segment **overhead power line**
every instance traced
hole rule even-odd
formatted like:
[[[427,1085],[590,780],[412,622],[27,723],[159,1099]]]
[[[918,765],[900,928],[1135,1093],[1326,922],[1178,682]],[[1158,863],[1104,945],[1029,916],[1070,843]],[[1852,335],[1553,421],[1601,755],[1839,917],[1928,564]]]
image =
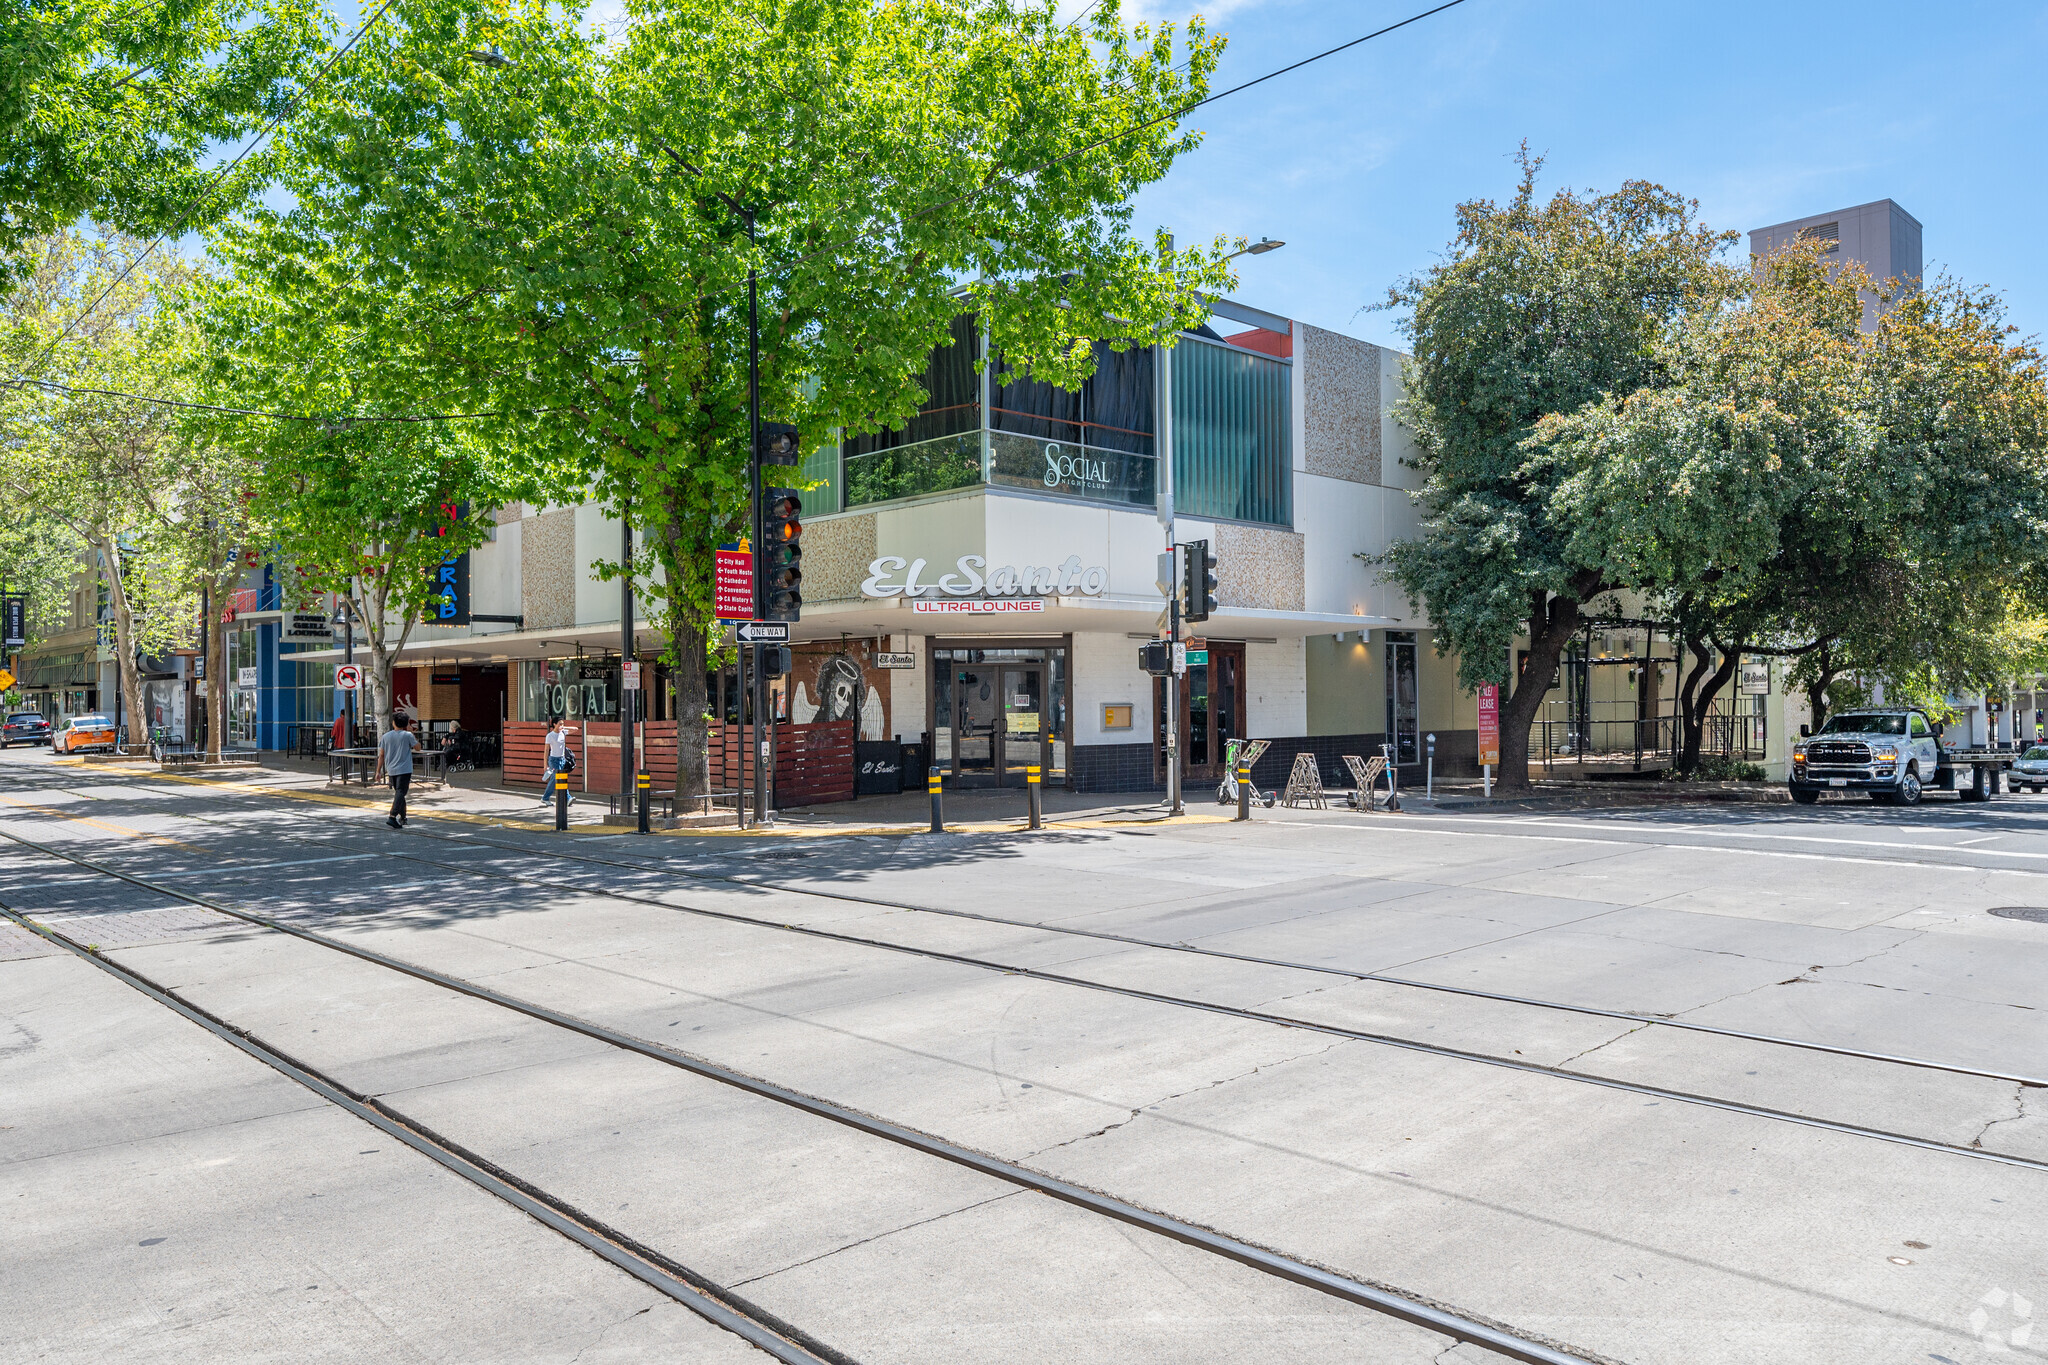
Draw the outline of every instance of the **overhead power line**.
[[[296,113],[303,99],[388,11],[395,0],[386,0],[350,37],[234,157],[214,174],[182,212],[171,228],[156,237],[69,323],[35,363],[39,369],[71,333],[163,243],[181,232],[197,211],[244,160],[287,119]]]
[[[536,415],[567,410],[558,408],[496,410],[468,413],[439,413],[376,415],[307,414],[199,403],[116,390],[68,385],[53,381],[23,378],[11,381],[0,381],[0,387],[25,388],[32,387],[65,393],[125,399],[180,409],[269,418],[280,420],[345,425],[376,423],[411,423]]]

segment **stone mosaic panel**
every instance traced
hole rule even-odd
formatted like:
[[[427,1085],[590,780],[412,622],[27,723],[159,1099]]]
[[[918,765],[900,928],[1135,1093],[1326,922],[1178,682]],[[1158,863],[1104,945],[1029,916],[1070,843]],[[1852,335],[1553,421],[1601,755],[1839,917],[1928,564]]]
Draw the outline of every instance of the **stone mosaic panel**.
[[[565,628],[574,624],[577,574],[575,539],[575,508],[559,508],[528,519],[521,530],[521,607],[525,630]]]
[[[527,513],[524,503],[512,502],[500,508],[493,514],[495,524],[500,525],[510,524],[523,519]]]
[[[1370,343],[1303,324],[1301,356],[1305,396],[1303,456],[1306,472],[1366,484],[1382,483],[1381,403],[1383,350]]]
[[[1305,539],[1300,533],[1273,528],[1220,524],[1215,527],[1219,605],[1299,612],[1305,610]]]
[[[830,520],[806,523],[803,538],[803,591],[806,602],[815,603],[857,598],[869,564],[877,555],[876,517],[872,515],[840,516]]]

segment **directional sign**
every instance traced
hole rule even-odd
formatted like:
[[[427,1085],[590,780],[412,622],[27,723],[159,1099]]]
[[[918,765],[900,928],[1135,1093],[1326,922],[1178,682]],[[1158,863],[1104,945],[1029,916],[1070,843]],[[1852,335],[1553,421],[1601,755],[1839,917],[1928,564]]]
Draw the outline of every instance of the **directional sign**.
[[[355,665],[339,665],[335,671],[335,685],[338,689],[348,691],[358,690],[361,683],[360,667]]]
[[[790,623],[755,621],[750,620],[736,623],[736,635],[739,642],[752,644],[769,643],[786,643],[790,638]]]
[[[754,611],[753,571],[753,555],[735,546],[722,547],[715,553],[715,614],[720,619],[748,620]]]

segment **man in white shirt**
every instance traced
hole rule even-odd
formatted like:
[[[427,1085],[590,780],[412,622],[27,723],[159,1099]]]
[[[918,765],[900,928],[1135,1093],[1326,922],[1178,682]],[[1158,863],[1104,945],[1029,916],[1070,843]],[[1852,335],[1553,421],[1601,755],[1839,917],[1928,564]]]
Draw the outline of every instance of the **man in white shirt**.
[[[379,740],[379,772],[390,777],[395,796],[386,824],[394,830],[403,829],[407,817],[406,799],[413,771],[413,754],[419,743],[410,730],[410,718],[402,712],[392,716],[392,728]]]

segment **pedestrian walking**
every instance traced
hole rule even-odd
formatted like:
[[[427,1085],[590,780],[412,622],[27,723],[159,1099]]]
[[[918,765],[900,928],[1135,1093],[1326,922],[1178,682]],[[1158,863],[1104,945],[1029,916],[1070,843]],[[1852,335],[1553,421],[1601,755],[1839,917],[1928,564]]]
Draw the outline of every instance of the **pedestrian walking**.
[[[392,727],[379,741],[379,771],[390,778],[394,796],[387,825],[395,830],[404,828],[407,816],[406,798],[413,773],[413,753],[419,747],[417,739],[410,731],[410,718],[402,712],[392,716]]]
[[[550,721],[546,737],[546,774],[539,803],[544,807],[553,801],[557,774],[573,770],[573,762],[567,747],[567,737],[563,719],[558,717]]]

